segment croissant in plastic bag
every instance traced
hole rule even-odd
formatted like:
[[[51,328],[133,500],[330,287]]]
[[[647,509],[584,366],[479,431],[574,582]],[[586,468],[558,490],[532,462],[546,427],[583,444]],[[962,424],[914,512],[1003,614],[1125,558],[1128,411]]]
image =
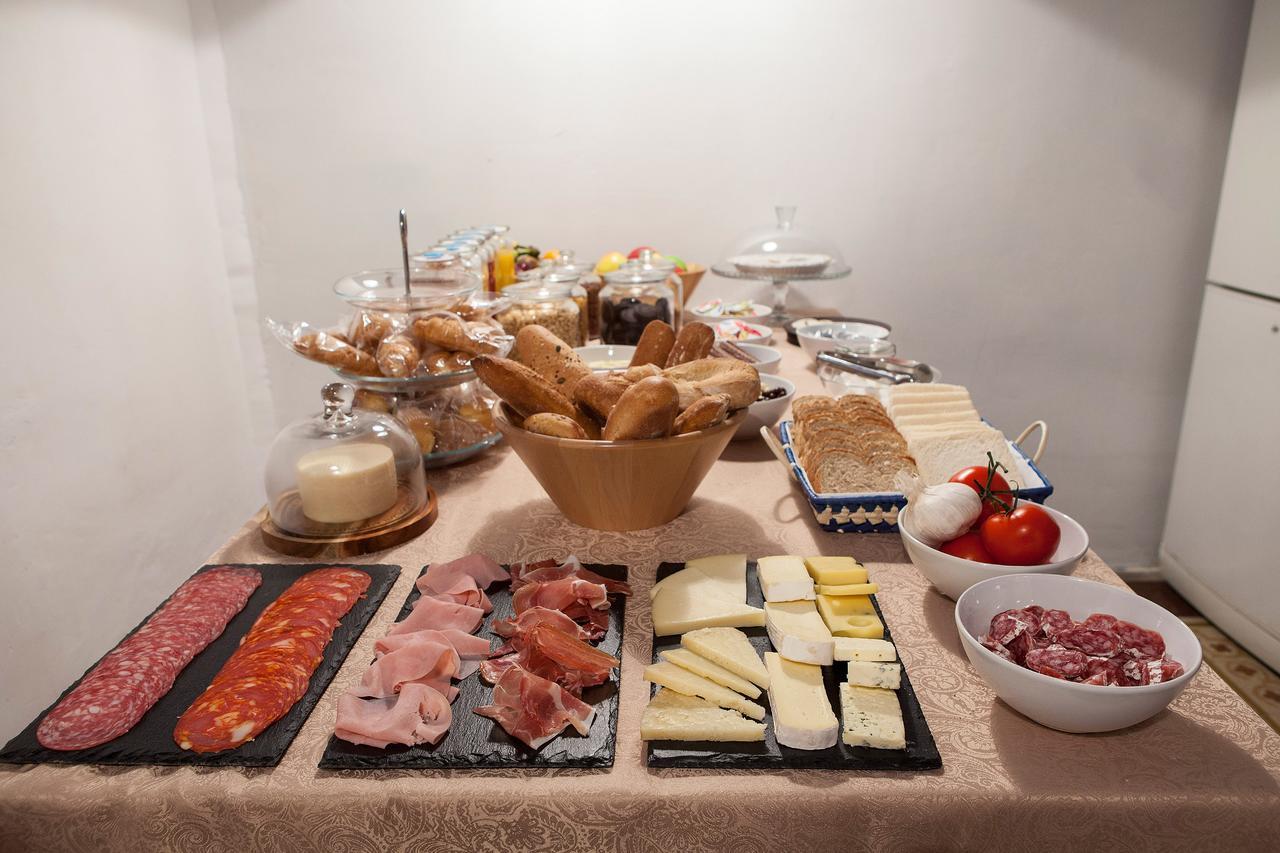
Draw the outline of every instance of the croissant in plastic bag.
[[[273,335],[285,345],[307,358],[356,375],[379,375],[378,366],[373,356],[354,347],[339,333],[314,329],[304,322],[285,325],[268,318],[266,322]]]
[[[422,349],[433,348],[476,355],[482,354],[499,355],[509,352],[514,339],[485,322],[467,321],[455,314],[444,312],[416,316],[411,325],[413,335]]]

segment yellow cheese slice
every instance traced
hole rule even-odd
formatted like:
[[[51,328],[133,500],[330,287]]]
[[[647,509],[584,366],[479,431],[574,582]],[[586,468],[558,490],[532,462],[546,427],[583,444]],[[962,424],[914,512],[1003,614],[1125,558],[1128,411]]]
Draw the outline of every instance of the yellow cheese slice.
[[[697,696],[724,708],[730,708],[756,720],[763,720],[766,710],[760,705],[721,685],[667,661],[662,661],[646,667],[643,676],[644,680],[690,696]]]
[[[851,584],[834,585],[818,584],[816,588],[816,593],[833,596],[864,595],[876,594],[879,590],[877,583],[853,583]]]
[[[869,596],[839,596],[817,595],[817,608],[832,635],[873,639],[883,639],[884,631],[882,623],[876,614]]]
[[[739,603],[746,603],[745,556],[743,556],[741,577],[736,579],[727,573],[722,571],[712,574],[695,567],[688,566],[684,569],[677,571],[658,581],[650,588],[651,601],[664,589],[693,589],[698,596],[721,599]]]
[[[744,678],[685,648],[662,650],[660,657],[694,673],[731,689],[753,699],[758,698],[761,694],[761,689]]]
[[[759,655],[743,632],[733,627],[708,627],[684,633],[681,637],[681,646],[701,656],[765,689],[769,688],[769,676]]]
[[[644,710],[641,722],[641,737],[645,740],[709,741],[728,742],[759,742],[765,739],[765,724],[749,720],[736,711],[722,708],[701,698],[685,695],[666,688],[658,690]]]
[[[836,585],[864,583],[868,582],[868,572],[854,558],[841,556],[814,556],[805,558],[806,569],[817,584]]]
[[[714,597],[700,583],[663,587],[652,602],[652,614],[654,633],[659,636],[682,634],[696,629],[714,627],[757,627],[765,625],[765,614],[763,610],[742,603]]]
[[[686,562],[686,570],[698,571],[718,582],[717,589],[724,592],[732,600],[745,603],[747,594],[746,574],[747,554],[723,554],[693,559]]]

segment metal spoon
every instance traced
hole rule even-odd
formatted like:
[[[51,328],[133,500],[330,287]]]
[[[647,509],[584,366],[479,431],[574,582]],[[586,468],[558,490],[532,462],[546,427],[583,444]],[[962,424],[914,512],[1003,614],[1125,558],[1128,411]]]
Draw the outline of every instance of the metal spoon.
[[[404,284],[406,301],[410,300],[411,294],[410,269],[409,264],[408,238],[407,215],[405,209],[400,209],[399,214],[399,223],[400,235],[402,246],[402,254],[404,278]]]

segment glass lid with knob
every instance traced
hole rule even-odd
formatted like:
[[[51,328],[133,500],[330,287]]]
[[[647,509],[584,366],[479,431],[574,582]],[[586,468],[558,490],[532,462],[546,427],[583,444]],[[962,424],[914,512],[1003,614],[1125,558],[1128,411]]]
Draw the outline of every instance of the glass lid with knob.
[[[716,273],[733,277],[747,277],[767,279],[783,278],[836,277],[849,272],[841,254],[829,241],[796,225],[797,208],[793,206],[775,206],[776,221],[773,225],[755,228],[741,234],[731,245],[726,253],[726,259],[713,268]]]
[[[437,310],[451,310],[463,304],[469,296],[480,288],[482,281],[479,275],[457,266],[439,267],[415,265],[410,274],[410,285],[406,294],[404,270],[400,268],[364,271],[345,276],[334,284],[334,293],[354,306],[388,311]]]

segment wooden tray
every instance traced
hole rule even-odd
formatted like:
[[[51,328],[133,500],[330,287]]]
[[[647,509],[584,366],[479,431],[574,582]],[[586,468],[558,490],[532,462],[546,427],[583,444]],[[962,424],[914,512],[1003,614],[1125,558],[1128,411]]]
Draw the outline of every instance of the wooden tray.
[[[405,505],[410,498],[407,488],[401,483],[397,503],[378,519],[388,519],[367,524],[362,531],[352,531],[341,525],[323,525],[334,530],[307,536],[291,533],[279,527],[269,513],[259,526],[264,543],[273,550],[289,556],[336,558],[352,557],[388,549],[413,539],[430,528],[438,518],[438,504],[436,492],[428,485],[426,504],[415,511],[407,511]],[[296,504],[300,514],[300,500],[292,496],[283,501],[287,512]]]

